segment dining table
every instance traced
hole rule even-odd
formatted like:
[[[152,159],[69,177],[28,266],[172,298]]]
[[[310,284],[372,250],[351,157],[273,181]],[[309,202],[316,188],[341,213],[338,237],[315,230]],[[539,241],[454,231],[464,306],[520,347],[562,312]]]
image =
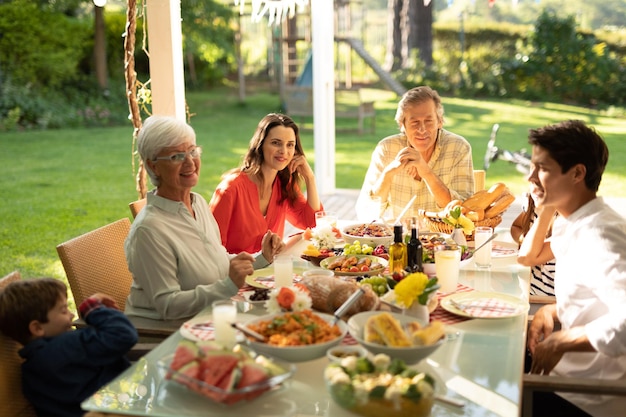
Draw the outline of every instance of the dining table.
[[[460,270],[457,291],[452,294],[438,294],[440,304],[430,315],[431,320],[442,320],[446,325],[446,337],[444,342],[434,353],[411,367],[430,374],[435,379],[435,391],[442,400],[436,400],[430,416],[514,417],[520,415],[528,308],[529,269],[516,263],[516,247],[505,237],[502,242],[494,240],[494,248],[504,247],[505,251],[493,252],[491,268],[478,269],[472,260],[464,262]],[[82,403],[89,416],[114,416],[121,415],[175,417],[223,416],[227,415],[263,417],[277,416],[310,417],[314,416],[347,417],[358,415],[342,408],[334,402],[326,388],[323,375],[329,360],[325,356],[314,360],[296,363],[295,373],[277,389],[265,393],[256,399],[229,405],[219,404],[167,378],[162,360],[173,354],[180,341],[189,336],[183,326],[129,368]],[[505,300],[522,307],[514,314],[480,316],[442,307],[446,298],[457,297],[464,302],[471,301],[474,294]],[[251,306],[242,299],[238,304],[238,322],[267,313],[263,307]],[[211,322],[211,311],[208,307],[188,322]],[[303,241],[290,245],[289,251],[298,259],[307,242]],[[508,236],[508,228],[495,229],[503,236]],[[312,264],[300,263],[299,268],[314,268]],[[444,399],[451,399],[461,404],[452,405]]]

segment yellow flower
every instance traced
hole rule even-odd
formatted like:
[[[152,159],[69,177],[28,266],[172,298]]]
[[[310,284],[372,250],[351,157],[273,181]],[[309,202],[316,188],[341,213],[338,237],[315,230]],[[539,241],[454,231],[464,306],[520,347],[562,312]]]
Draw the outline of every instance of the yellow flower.
[[[397,283],[394,288],[394,292],[396,296],[397,301],[408,308],[417,300],[419,296],[423,294],[429,281],[428,275],[419,272],[410,274]]]
[[[456,229],[463,229],[464,234],[469,235],[473,232],[474,228],[474,223],[461,213],[461,208],[458,206],[450,210],[448,217],[447,215],[443,220],[444,222],[452,226]]]
[[[456,224],[460,225],[463,230],[464,234],[469,235],[473,232],[474,228],[475,227],[473,222],[463,215],[461,215],[458,219],[458,223]]]

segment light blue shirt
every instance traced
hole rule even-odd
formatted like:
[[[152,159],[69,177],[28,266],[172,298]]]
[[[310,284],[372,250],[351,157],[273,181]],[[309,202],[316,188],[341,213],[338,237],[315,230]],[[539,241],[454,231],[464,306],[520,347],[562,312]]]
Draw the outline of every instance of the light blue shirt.
[[[182,202],[178,202],[160,197],[152,192],[148,193],[146,206],[136,217],[125,243],[125,252],[129,269],[133,276],[133,284],[126,304],[125,313],[132,316],[171,320],[192,317],[215,300],[227,299],[237,294],[238,288],[229,277],[230,260],[234,255],[228,254],[221,242],[219,229],[205,199],[197,193],[192,193],[192,207],[195,214],[195,219]],[[255,267],[267,266],[267,262],[261,254],[255,263]]]

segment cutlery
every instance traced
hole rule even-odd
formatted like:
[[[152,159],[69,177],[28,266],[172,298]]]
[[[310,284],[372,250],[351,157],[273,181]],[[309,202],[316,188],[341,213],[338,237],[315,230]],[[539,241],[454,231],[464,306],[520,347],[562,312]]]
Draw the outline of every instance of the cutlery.
[[[457,407],[462,408],[465,406],[465,401],[438,394],[435,394],[435,400],[443,403]]]
[[[201,330],[214,330],[214,326],[212,324],[206,323],[198,323],[191,326],[192,329]]]
[[[248,336],[250,336],[262,342],[267,342],[266,337],[258,333],[239,323],[231,323],[231,326],[236,329],[240,331]]]
[[[474,249],[473,254],[475,253],[482,248],[488,243],[490,242],[497,237],[498,233],[493,233],[493,235],[489,237],[486,241],[481,244],[481,245]]]
[[[414,195],[403,209],[402,211],[396,219],[394,223],[395,224],[399,224],[402,218],[410,208],[415,201],[417,197],[417,195]]]
[[[460,310],[465,312],[469,309],[478,309],[492,311],[497,312],[510,313],[514,313],[518,311],[517,307],[507,306],[501,306],[481,305],[477,304],[475,305],[471,305],[460,303],[451,298],[450,297],[449,301],[451,305]]]

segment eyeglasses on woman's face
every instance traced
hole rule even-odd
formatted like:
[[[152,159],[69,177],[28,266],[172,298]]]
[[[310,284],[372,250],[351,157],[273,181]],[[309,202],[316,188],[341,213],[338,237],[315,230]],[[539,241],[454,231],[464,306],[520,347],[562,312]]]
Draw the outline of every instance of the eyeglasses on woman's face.
[[[180,164],[186,160],[187,156],[189,156],[193,159],[200,159],[202,152],[202,147],[198,146],[186,152],[181,152],[172,154],[168,156],[160,157],[156,157],[152,160],[156,161],[161,160],[168,161],[174,164]]]

